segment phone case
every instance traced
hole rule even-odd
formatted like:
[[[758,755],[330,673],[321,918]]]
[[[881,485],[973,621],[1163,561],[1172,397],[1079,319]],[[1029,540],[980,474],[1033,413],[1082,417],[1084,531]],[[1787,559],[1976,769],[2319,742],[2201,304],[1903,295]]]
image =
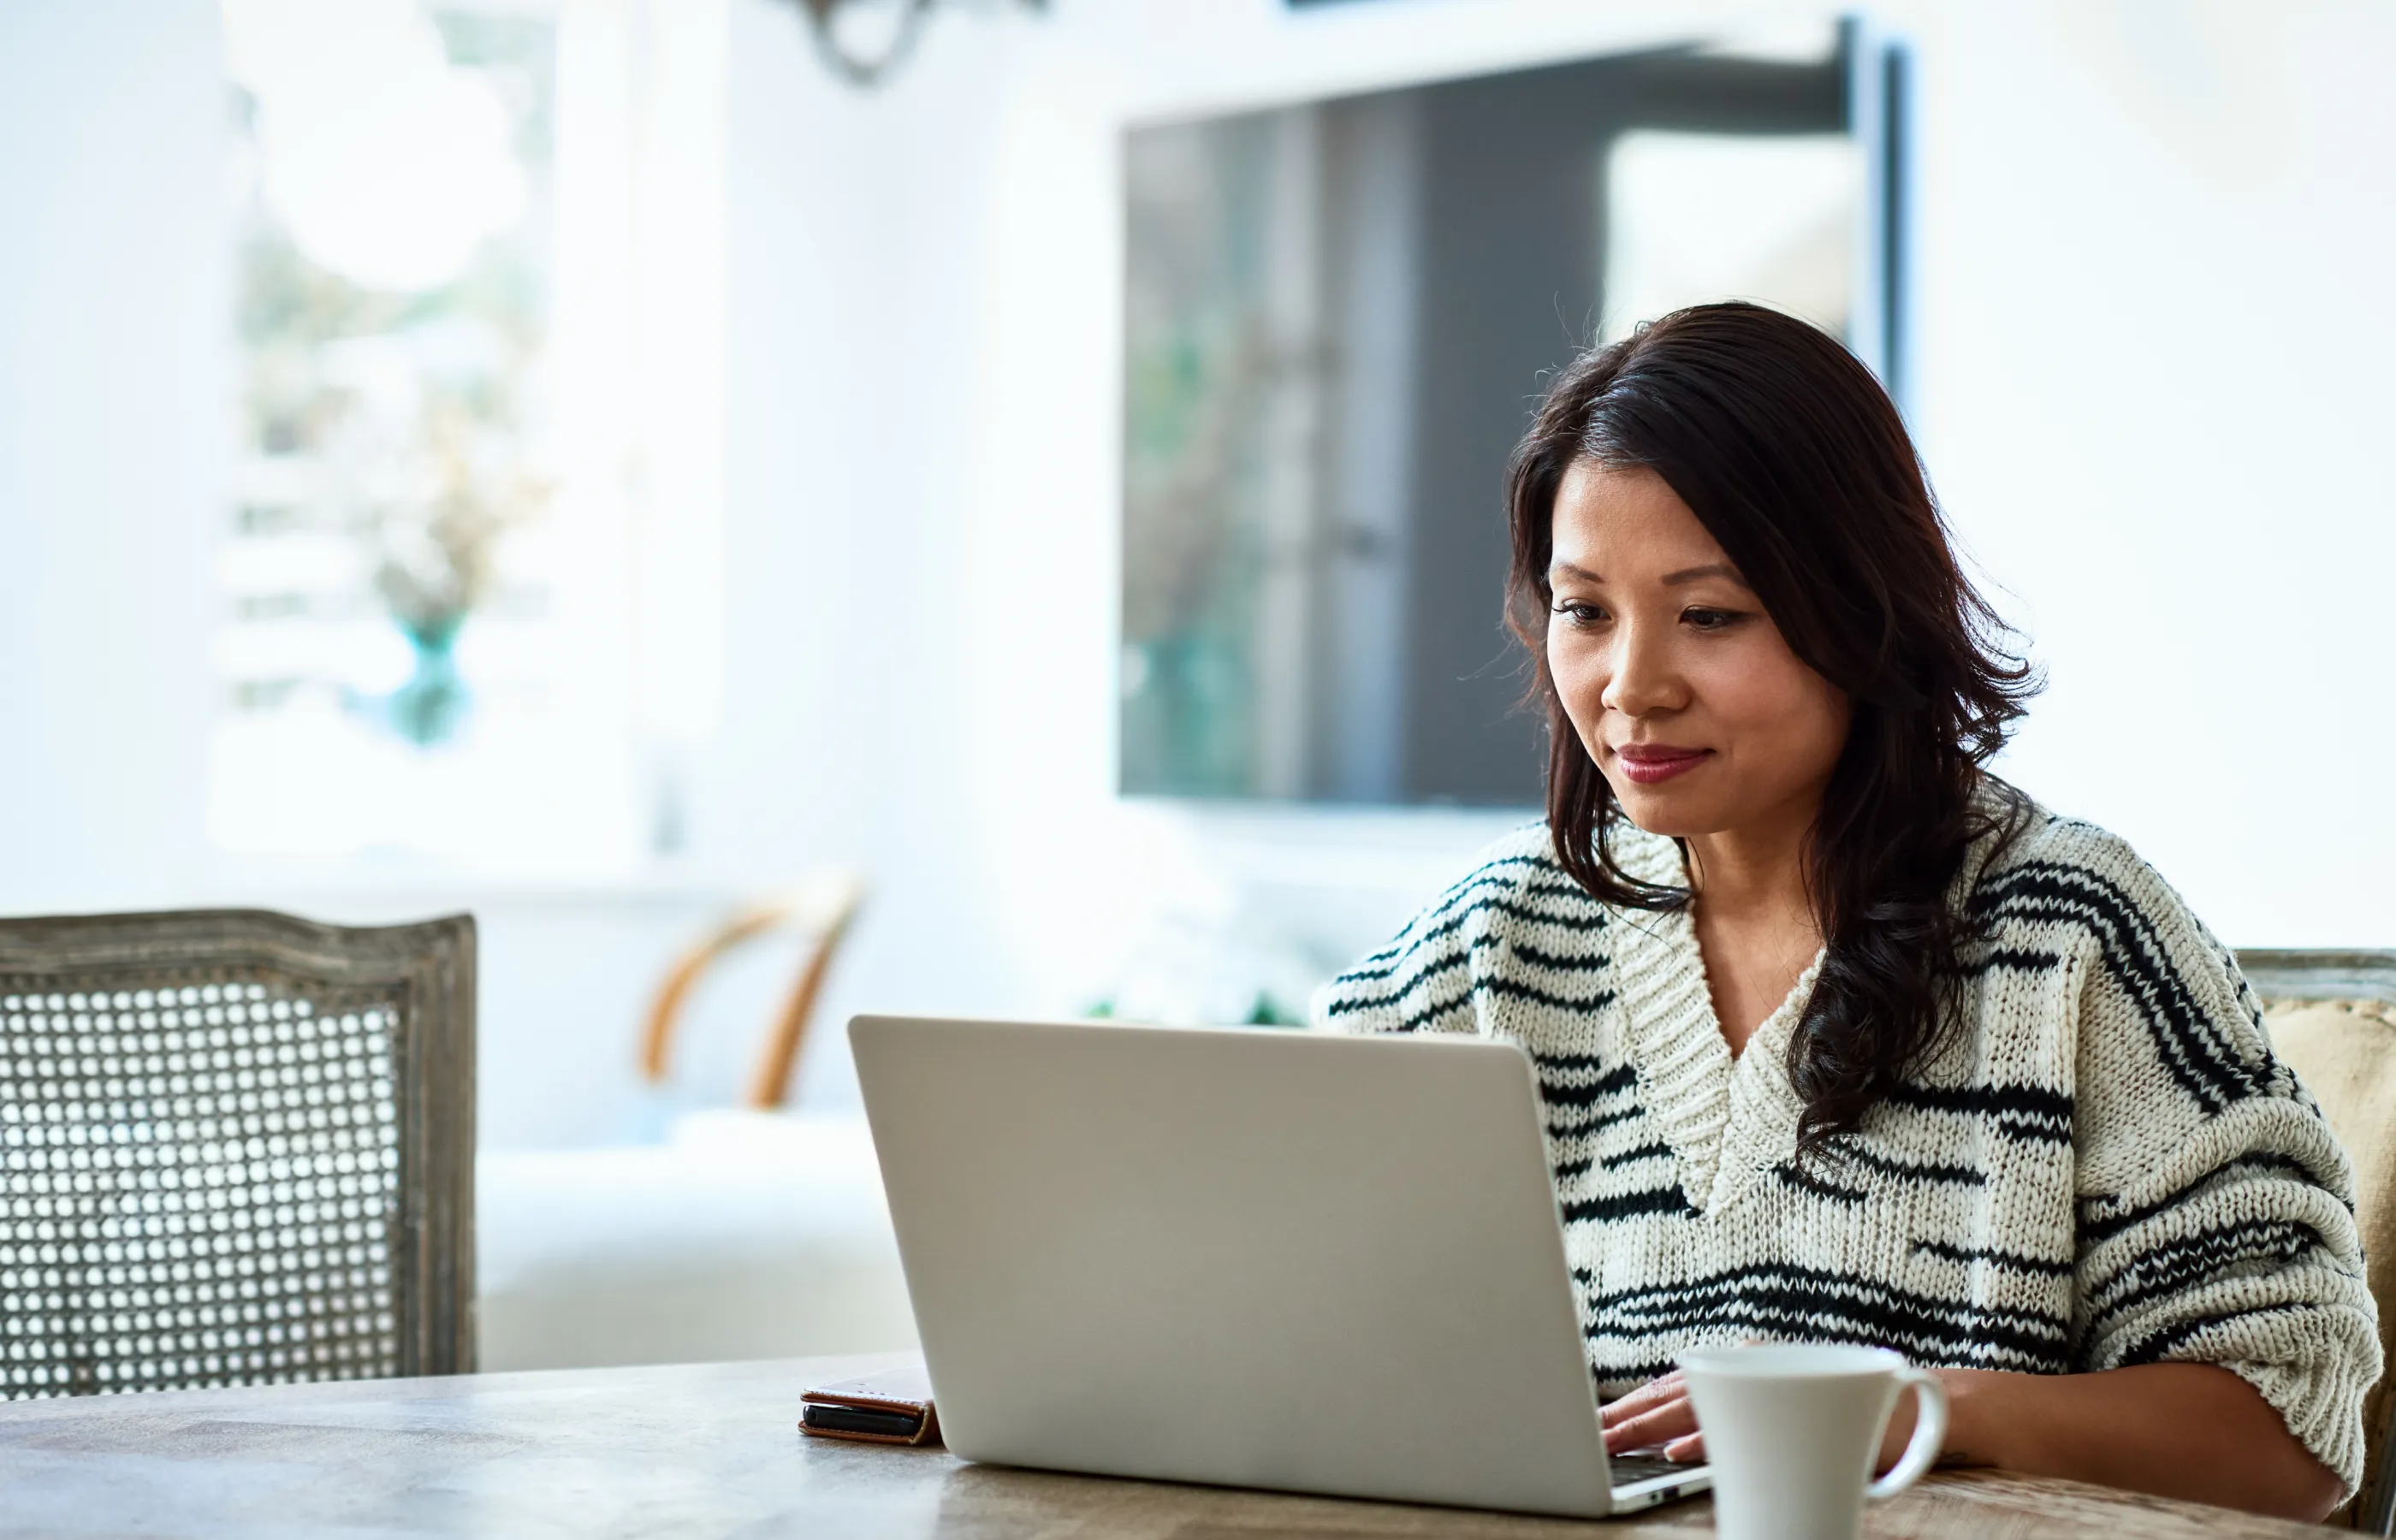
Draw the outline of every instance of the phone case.
[[[925,1369],[919,1361],[858,1378],[805,1388],[801,1395],[803,1403],[822,1404],[917,1417],[918,1423],[912,1435],[829,1428],[801,1424],[801,1431],[810,1436],[902,1445],[922,1445],[938,1442],[938,1418]]]

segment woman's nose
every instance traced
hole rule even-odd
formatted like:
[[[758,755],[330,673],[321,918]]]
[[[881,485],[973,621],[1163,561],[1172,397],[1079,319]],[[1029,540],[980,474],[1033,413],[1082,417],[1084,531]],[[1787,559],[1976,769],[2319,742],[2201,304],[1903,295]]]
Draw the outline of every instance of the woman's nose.
[[[1684,690],[1666,647],[1650,628],[1624,624],[1616,633],[1609,676],[1602,700],[1608,710],[1631,716],[1642,716],[1684,704]]]

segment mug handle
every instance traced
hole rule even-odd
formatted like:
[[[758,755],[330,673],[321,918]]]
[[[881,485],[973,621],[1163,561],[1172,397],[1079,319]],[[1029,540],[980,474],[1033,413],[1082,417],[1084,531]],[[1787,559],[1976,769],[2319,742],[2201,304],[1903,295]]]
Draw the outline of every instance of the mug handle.
[[[1907,1447],[1891,1471],[1867,1486],[1865,1496],[1874,1502],[1894,1496],[1911,1485],[1934,1466],[1941,1452],[1949,1419],[1948,1399],[1942,1383],[1933,1373],[1909,1365],[1897,1371],[1900,1387],[1910,1387],[1918,1400],[1916,1424]]]

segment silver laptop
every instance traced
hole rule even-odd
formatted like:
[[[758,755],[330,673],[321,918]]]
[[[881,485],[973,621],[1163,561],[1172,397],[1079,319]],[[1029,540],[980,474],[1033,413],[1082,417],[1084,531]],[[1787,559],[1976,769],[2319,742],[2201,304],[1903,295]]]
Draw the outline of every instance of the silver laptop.
[[[1076,1471],[1589,1517],[1645,1507],[1706,1487],[1702,1467],[1607,1460],[1526,1055],[1511,1045],[1469,1041],[858,1016],[849,1031],[945,1441],[965,1458]]]

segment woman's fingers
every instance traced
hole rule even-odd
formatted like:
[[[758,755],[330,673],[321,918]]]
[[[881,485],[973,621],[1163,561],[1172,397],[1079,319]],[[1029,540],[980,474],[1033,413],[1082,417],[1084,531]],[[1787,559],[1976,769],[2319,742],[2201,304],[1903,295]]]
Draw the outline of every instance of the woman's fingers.
[[[1676,1370],[1644,1385],[1601,1408],[1602,1424],[1609,1428],[1617,1422],[1684,1397],[1682,1374]]]
[[[1693,1410],[1684,1400],[1625,1420],[1604,1429],[1605,1443],[1609,1453],[1618,1453],[1667,1444],[1695,1436],[1697,1430]]]
[[[1663,1445],[1670,1458],[1688,1457],[1672,1452],[1675,1447],[1695,1442],[1697,1428],[1695,1414],[1676,1374],[1643,1387],[1603,1409],[1604,1438],[1609,1454]]]

